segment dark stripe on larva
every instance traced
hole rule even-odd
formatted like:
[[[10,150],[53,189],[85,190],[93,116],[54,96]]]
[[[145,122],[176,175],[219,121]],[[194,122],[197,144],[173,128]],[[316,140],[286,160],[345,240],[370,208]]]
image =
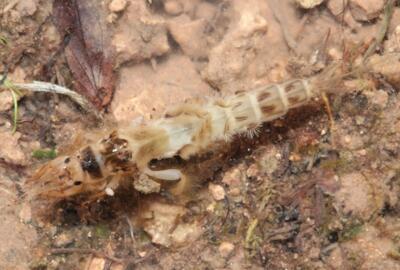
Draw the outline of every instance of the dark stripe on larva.
[[[248,125],[248,129],[251,130],[255,129],[260,125],[255,123],[251,123]]]
[[[246,92],[245,90],[239,90],[235,92],[235,95],[239,96],[243,96]]]
[[[285,92],[288,93],[291,91],[296,89],[296,82],[293,82],[285,86]]]
[[[261,92],[257,97],[257,99],[260,103],[261,102],[271,96],[271,93],[267,91],[265,91]]]
[[[81,151],[81,161],[80,163],[82,170],[88,172],[91,177],[95,178],[100,178],[102,177],[102,173],[99,165],[92,150],[90,146],[88,146]]]
[[[269,105],[261,107],[261,109],[262,113],[266,114],[270,114],[275,111],[276,107],[277,106],[272,105]]]
[[[293,96],[295,97],[289,97],[288,100],[290,105],[294,105],[299,103],[301,102],[301,98],[297,96]]]
[[[234,109],[235,109],[241,106],[243,103],[239,101],[240,102],[238,102],[231,108]]]
[[[242,121],[246,121],[248,118],[248,116],[237,116],[236,115],[235,120],[241,122]]]

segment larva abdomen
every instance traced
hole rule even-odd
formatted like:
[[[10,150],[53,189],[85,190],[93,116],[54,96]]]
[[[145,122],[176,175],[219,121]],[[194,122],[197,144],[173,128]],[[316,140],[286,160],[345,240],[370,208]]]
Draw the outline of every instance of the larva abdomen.
[[[227,114],[227,121],[229,129],[224,132],[232,133],[236,133],[245,131],[264,122],[271,121],[284,115],[290,109],[300,106],[309,101],[312,96],[312,93],[309,84],[307,80],[292,80],[282,84],[267,85],[269,86],[257,88],[246,93],[242,93],[227,99],[227,103],[231,105],[224,110],[231,110],[225,114]]]

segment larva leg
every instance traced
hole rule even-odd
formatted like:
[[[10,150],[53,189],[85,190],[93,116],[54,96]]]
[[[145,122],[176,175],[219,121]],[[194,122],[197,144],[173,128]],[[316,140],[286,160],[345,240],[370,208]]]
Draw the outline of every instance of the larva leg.
[[[321,96],[323,101],[325,105],[326,111],[327,112],[330,123],[330,129],[334,131],[335,125],[331,108],[328,97],[327,97],[326,93],[321,93]]]
[[[144,173],[149,176],[159,179],[169,181],[176,181],[180,179],[181,179],[182,175],[181,171],[177,169],[173,169],[159,170],[155,171],[148,168],[145,168],[143,172]]]
[[[166,111],[165,117],[170,118],[176,117],[183,114],[188,115],[192,115],[201,118],[205,117],[207,114],[207,112],[203,109],[193,104],[186,104],[178,106],[177,106]]]

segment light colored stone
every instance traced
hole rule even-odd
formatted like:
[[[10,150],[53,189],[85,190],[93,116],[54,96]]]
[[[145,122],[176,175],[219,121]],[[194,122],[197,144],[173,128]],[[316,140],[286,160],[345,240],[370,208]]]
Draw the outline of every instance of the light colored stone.
[[[375,54],[370,57],[367,62],[366,69],[370,72],[382,75],[385,79],[388,82],[397,89],[400,89],[400,53],[389,53],[384,55]]]
[[[390,53],[395,52],[399,52],[400,50],[400,25],[397,25],[394,30],[389,37],[387,42],[383,43],[385,44],[386,51]]]
[[[28,203],[23,203],[21,209],[19,213],[19,217],[21,221],[22,222],[26,224],[30,223],[32,220],[32,212],[31,205]]]
[[[114,35],[111,42],[115,49],[116,53],[115,65],[117,67],[126,62],[139,62],[166,54],[171,49],[168,41],[167,32],[164,19],[157,15],[148,8],[147,1],[129,1],[129,2],[124,11],[124,15],[119,18],[114,30]]]
[[[348,0],[328,0],[327,3],[327,7],[331,13],[335,16],[337,20],[342,21],[347,24],[350,28],[354,29],[359,27],[362,25],[356,21],[355,20],[352,15],[348,8]]]
[[[266,173],[268,176],[272,176],[273,174],[279,167],[282,156],[279,149],[272,145],[260,149],[260,155],[258,159],[257,160],[259,166],[262,173]]]
[[[378,17],[382,10],[385,4],[385,0],[350,0],[350,9],[353,16],[357,21],[363,21],[361,22],[369,21]]]
[[[214,200],[219,201],[224,199],[225,197],[225,192],[224,188],[220,185],[217,185],[210,183],[208,189],[214,199]]]
[[[265,40],[267,39],[268,25],[267,21],[261,13],[261,5],[254,1],[245,1],[241,2],[237,1],[234,6],[234,11],[238,13],[238,18],[231,24],[222,41],[210,50],[208,57],[209,61],[207,66],[202,72],[203,78],[226,94],[233,93],[239,89],[248,89],[255,86],[255,82],[257,79],[257,72],[252,71],[257,65],[257,51],[265,47]]]
[[[21,148],[19,142],[20,136],[21,138],[21,133],[18,132],[12,133],[11,130],[3,130],[5,131],[0,131],[0,141],[4,142],[8,142],[7,143],[3,143],[1,147],[0,148],[0,158],[4,159],[5,162],[18,165],[26,165],[28,164],[28,160],[24,152]]]
[[[155,202],[149,202],[148,208],[140,213],[143,224],[143,228],[151,237],[153,243],[169,247],[188,243],[198,238],[202,232],[201,225],[196,222],[188,223],[182,222],[178,217],[182,216],[186,213],[186,209],[180,206]]]
[[[0,111],[6,111],[10,110],[13,106],[13,98],[11,92],[8,90],[0,90]]]
[[[327,264],[334,269],[345,269],[343,268],[344,262],[343,257],[343,253],[340,247],[338,246],[336,247],[335,247],[325,259]]]
[[[338,16],[343,15],[344,10],[348,3],[348,0],[328,0],[326,4],[327,6],[327,7],[334,16]]]
[[[388,269],[393,270],[400,270],[399,262],[395,259],[391,258],[390,254],[397,254],[398,248],[395,239],[395,233],[390,233],[390,227],[395,228],[398,224],[398,219],[391,221],[389,217],[385,217],[385,224],[379,224],[375,220],[376,227],[367,222],[362,227],[357,235],[351,240],[340,244],[341,249],[342,263],[343,268],[332,268],[335,269],[348,269],[348,260],[347,255],[350,254],[358,261],[357,269],[365,269],[384,270]],[[336,257],[340,260],[339,256]],[[388,230],[388,235],[386,232]]]
[[[159,193],[161,189],[161,184],[154,180],[150,178],[146,175],[142,173],[138,179],[134,181],[134,188],[138,191],[144,194],[157,193]]]
[[[195,18],[200,19],[204,19],[208,21],[210,21],[214,18],[217,11],[216,6],[208,2],[204,1],[197,6],[195,13]]]
[[[228,193],[230,194],[228,195],[235,197],[240,195],[241,193],[241,189],[239,188],[234,188],[230,189]]]
[[[165,26],[162,24],[148,24],[139,22],[135,25],[131,25],[129,29],[125,29],[125,31],[116,33],[113,38],[112,43],[116,50],[117,54],[117,65],[130,61],[139,62],[153,57],[160,56],[168,52],[170,48],[167,38],[167,34]],[[122,25],[123,20],[120,20]]]
[[[181,2],[174,0],[166,0],[168,1],[164,2],[164,10],[165,10],[167,14],[171,15],[176,16],[182,13],[183,11],[184,6],[183,5]]]
[[[57,236],[53,243],[55,247],[65,247],[71,244],[75,241],[74,237],[69,233],[68,233],[64,232],[66,233],[61,233],[61,234]]]
[[[340,177],[340,188],[334,195],[335,200],[334,205],[344,215],[350,215],[367,221],[374,213],[383,207],[384,202],[381,188],[372,182],[371,175],[368,179],[363,174],[356,172],[346,174]]]
[[[19,12],[21,16],[30,16],[34,15],[37,10],[38,0],[20,0],[16,6],[16,10]]]
[[[231,254],[234,249],[234,244],[233,244],[229,242],[223,242],[219,245],[218,249],[220,253],[221,256],[225,258],[231,255]]]
[[[319,5],[324,1],[322,0],[296,0],[296,3],[300,5],[302,8],[309,9],[313,8],[318,5]]]
[[[349,134],[342,136],[341,135],[340,141],[341,139],[341,144],[348,149],[353,150],[357,150],[363,147],[364,145],[363,139],[362,138],[359,134],[355,133],[351,133],[353,134]]]
[[[246,171],[246,176],[250,178],[254,178],[260,175],[260,171],[258,165],[256,164],[251,164],[247,170]]]
[[[91,270],[99,270],[104,269],[106,262],[107,261],[103,258],[92,257],[86,269]]]
[[[127,0],[112,0],[108,6],[110,11],[113,12],[117,13],[122,11],[126,8],[127,4]]]
[[[13,72],[8,75],[8,79],[14,83],[24,83],[26,79],[26,73],[24,69],[19,66],[17,66],[14,70]]]
[[[118,18],[118,15],[115,13],[111,13],[107,15],[106,21],[111,24],[116,22]]]
[[[222,182],[232,188],[233,187],[237,187],[241,186],[242,182],[242,178],[243,176],[241,168],[233,168],[225,173],[223,177]]]
[[[207,56],[207,45],[206,40],[204,36],[204,30],[206,26],[206,22],[204,19],[200,19],[192,21],[190,19],[187,15],[182,15],[175,18],[168,23],[168,29],[171,34],[173,38],[179,45],[185,54],[191,57],[198,58]]]
[[[146,121],[152,118],[161,116],[167,108],[175,104],[179,104],[189,99],[198,99],[203,96],[212,97],[214,92],[211,87],[202,80],[197,72],[193,63],[188,56],[175,54],[170,56],[161,63],[158,64],[156,72],[146,63],[122,67],[119,72],[119,84],[112,103],[112,111],[117,121],[122,125],[130,126],[133,119],[139,116],[143,117]]]
[[[341,51],[334,47],[328,49],[328,54],[332,59],[336,61],[341,60],[343,56]]]
[[[371,103],[376,105],[382,108],[385,108],[387,105],[389,98],[389,96],[387,92],[383,90],[378,90],[376,91],[365,91],[364,93],[368,98]]]

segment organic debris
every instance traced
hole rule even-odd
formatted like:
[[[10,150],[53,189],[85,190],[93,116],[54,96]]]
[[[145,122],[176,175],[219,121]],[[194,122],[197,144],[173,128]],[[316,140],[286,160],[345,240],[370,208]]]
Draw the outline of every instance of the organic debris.
[[[106,22],[105,13],[98,1],[68,0],[55,0],[53,6],[53,14],[58,30],[63,38],[69,40],[65,52],[69,67],[74,77],[74,83],[76,90],[88,99],[99,110],[107,107],[111,102],[114,90],[115,76],[113,70],[113,50],[110,43],[110,36]]]
[[[109,0],[105,1],[55,0],[54,9],[49,1],[26,0],[0,1],[0,70],[21,92],[17,103],[10,90],[2,84],[0,121],[0,233],[0,259],[0,269],[86,269],[90,270],[159,269],[400,269],[399,250],[400,158],[400,9],[398,1],[371,0],[279,1],[251,0],[220,1],[196,0]],[[149,166],[155,170],[178,168],[186,175],[181,180],[165,181],[149,176],[127,175],[121,179],[119,188],[109,185],[101,196],[72,196],[51,203],[48,199],[29,200],[29,187],[26,181],[36,168],[57,156],[70,155],[83,144],[98,141],[113,130],[125,130],[132,125],[139,126],[161,116],[175,104],[198,104],[293,79],[306,80],[322,74],[336,75],[317,82],[330,93],[325,97],[317,96],[306,105],[289,111],[285,116],[257,127],[246,136],[232,136],[232,143],[220,142],[187,160],[177,157],[150,160]],[[103,121],[93,121],[91,117],[94,110],[89,103],[102,110],[108,108]],[[114,84],[113,64],[118,65],[115,98],[110,102]],[[49,180],[64,184],[64,175],[48,174]],[[62,159],[58,165],[63,169],[71,159]],[[335,67],[347,76],[337,76],[331,67]],[[85,169],[94,161],[87,155]],[[17,122],[17,132],[10,132]]]

